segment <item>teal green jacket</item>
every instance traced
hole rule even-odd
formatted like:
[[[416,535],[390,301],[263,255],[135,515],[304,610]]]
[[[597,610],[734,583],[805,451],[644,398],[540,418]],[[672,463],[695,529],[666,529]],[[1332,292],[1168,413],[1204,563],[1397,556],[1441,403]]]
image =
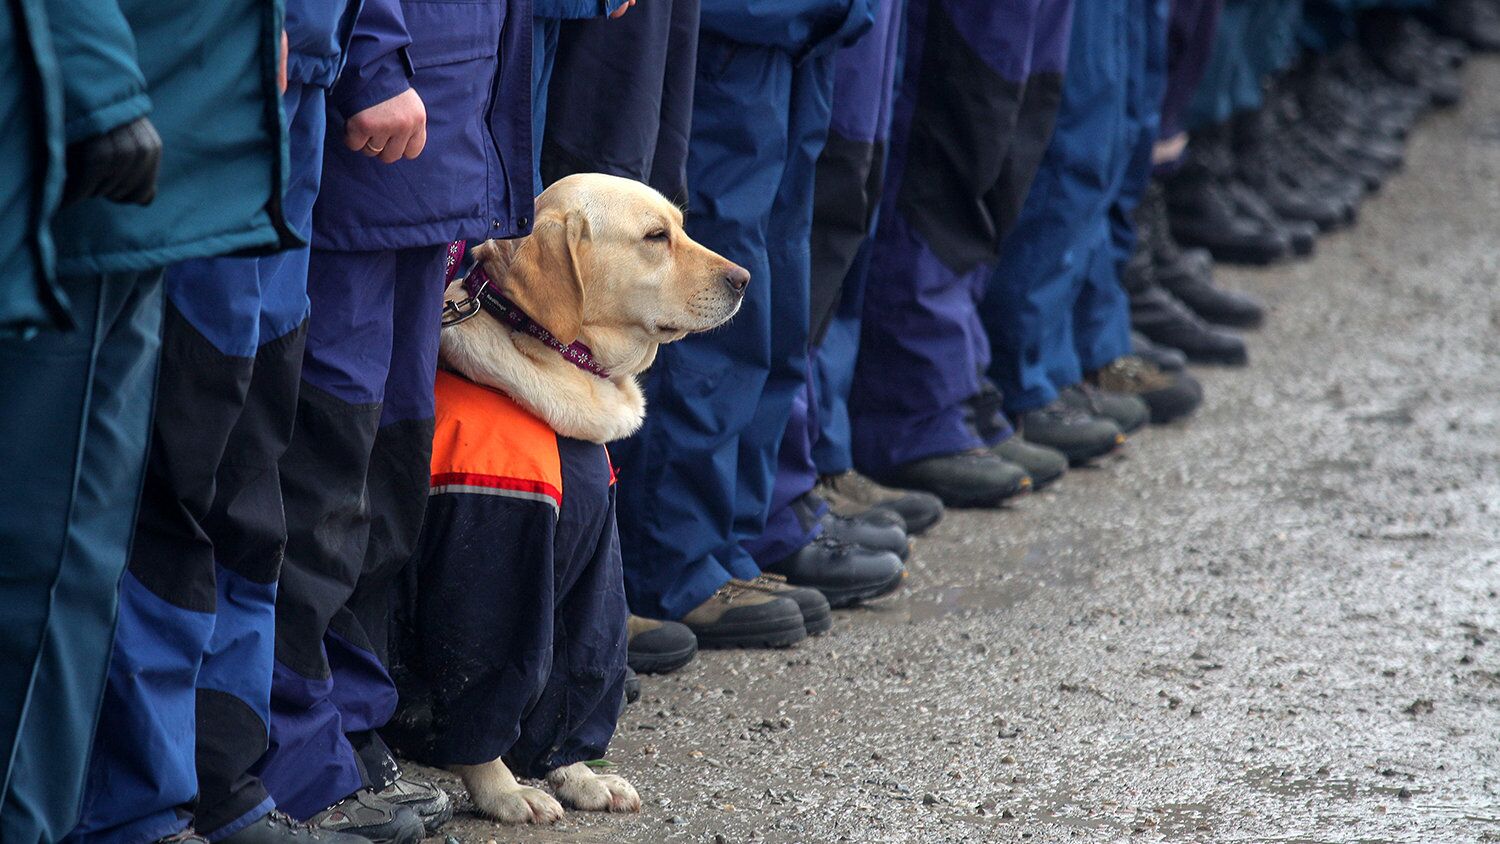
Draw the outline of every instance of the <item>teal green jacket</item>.
[[[281,199],[288,166],[284,122],[276,80],[283,15],[282,0],[47,0],[52,35],[61,66],[65,106],[65,129],[69,142],[148,114],[163,140],[163,154],[156,198],[148,207],[128,206],[93,198],[60,209],[53,222],[58,271],[62,275],[150,270],[186,259],[234,253],[260,253],[301,244],[282,219]]]
[[[17,153],[0,159],[0,333],[24,333],[42,326],[68,327],[67,303],[53,283],[54,276],[150,270],[185,259],[233,253],[257,254],[300,244],[281,216],[281,199],[288,166],[284,122],[276,80],[283,12],[282,0],[0,0],[0,143]],[[147,207],[121,205],[94,198],[59,209],[65,144],[98,134],[148,115],[164,141],[156,200]]]
[[[63,178],[63,101],[59,70],[52,50],[43,0],[0,0],[0,148],[8,151],[0,160],[0,335],[26,334],[42,326],[70,327],[65,300],[54,284],[55,254],[48,224],[60,198]]]

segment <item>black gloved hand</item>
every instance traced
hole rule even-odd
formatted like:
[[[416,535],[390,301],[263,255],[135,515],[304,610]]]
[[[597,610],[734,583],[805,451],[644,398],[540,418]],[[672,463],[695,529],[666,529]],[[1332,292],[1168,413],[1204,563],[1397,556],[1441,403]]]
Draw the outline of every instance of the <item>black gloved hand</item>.
[[[162,147],[161,139],[150,120],[143,117],[103,134],[73,143],[67,148],[66,175],[63,200],[64,204],[92,197],[102,197],[114,202],[147,205],[154,199],[160,166]]]

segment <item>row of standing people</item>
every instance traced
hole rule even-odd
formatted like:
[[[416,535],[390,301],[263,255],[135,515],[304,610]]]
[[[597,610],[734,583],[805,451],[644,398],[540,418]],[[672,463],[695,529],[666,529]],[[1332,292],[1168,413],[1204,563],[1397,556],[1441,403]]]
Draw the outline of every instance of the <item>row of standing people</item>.
[[[1250,357],[1238,330],[1259,326],[1266,308],[1252,297],[1215,284],[1213,261],[1259,264],[1312,253],[1318,235],[1354,221],[1359,204],[1401,165],[1400,142],[1425,110],[1457,101],[1456,65],[1469,48],[1495,49],[1500,11],[1490,0],[1227,0],[1100,4],[1078,2],[884,4],[869,35],[828,58],[828,68],[798,67],[832,92],[803,100],[795,83],[785,90],[789,128],[817,104],[809,135],[788,131],[784,154],[768,155],[758,215],[726,214],[725,142],[704,115],[747,113],[775,99],[731,88],[700,63],[688,203],[704,242],[752,268],[760,283],[729,330],[689,339],[665,351],[646,382],[652,410],[642,432],[614,449],[621,463],[621,530],[629,604],[635,612],[683,622],[706,647],[781,645],[798,638],[796,602],[808,622],[823,615],[813,595],[767,582],[764,574],[822,593],[834,606],[880,596],[899,583],[907,537],[931,527],[946,507],[991,507],[1056,481],[1069,468],[1112,453],[1140,428],[1187,416],[1204,398],[1186,364],[1244,366]],[[745,136],[735,122],[722,130],[725,139]]]
[[[0,463],[0,535],[16,550],[0,712],[8,754],[0,827],[4,840],[150,841],[194,830],[214,840],[282,840],[297,830],[281,813],[376,840],[402,840],[451,811],[440,790],[405,778],[379,734],[399,705],[390,670],[394,595],[419,532],[428,479],[439,310],[453,242],[525,235],[534,191],[568,172],[604,171],[640,179],[686,205],[692,236],[752,272],[743,312],[727,329],[667,347],[645,381],[651,409],[644,431],[615,447],[626,598],[639,617],[680,622],[705,646],[786,645],[826,625],[828,607],[879,597],[900,585],[908,536],[935,523],[943,506],[993,506],[1120,446],[1128,430],[1190,412],[1202,395],[1172,352],[1131,339],[1132,326],[1205,362],[1243,363],[1243,346],[1197,317],[1252,323],[1257,308],[1196,278],[1196,316],[1130,269],[1160,257],[1155,210],[1191,208],[1192,159],[1158,191],[1186,114],[1210,116],[1294,57],[1248,42],[1351,21],[1359,1],[1229,5],[1214,48],[1215,0],[881,0],[644,0],[618,20],[619,2],[294,2],[228,4],[23,1],[2,20],[12,79],[40,82],[45,98],[7,86],[7,125],[27,154],[6,178],[27,216],[7,222],[2,382],[9,400]],[[143,208],[108,178],[89,185],[83,151],[138,136],[146,116],[162,138],[157,197]],[[289,45],[279,110],[275,58],[283,28]],[[70,184],[93,188],[58,209],[64,160]]]

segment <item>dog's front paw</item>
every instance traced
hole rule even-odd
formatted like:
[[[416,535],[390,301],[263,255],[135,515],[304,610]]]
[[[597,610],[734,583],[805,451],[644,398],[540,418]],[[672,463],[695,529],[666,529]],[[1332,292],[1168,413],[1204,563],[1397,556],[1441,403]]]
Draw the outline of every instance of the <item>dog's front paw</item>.
[[[608,789],[610,796],[609,811],[620,813],[638,813],[641,808],[641,800],[635,788],[623,777],[616,775],[600,775],[596,779]]]
[[[506,823],[553,824],[565,815],[562,806],[550,795],[538,789],[521,786],[501,759],[479,765],[454,765],[451,769],[459,775],[478,810],[484,815]]]
[[[586,811],[605,811],[619,813],[639,813],[641,803],[638,793],[628,781],[618,775],[598,775],[581,762],[551,771],[546,779],[553,787],[562,803],[572,809]]]
[[[562,805],[550,795],[540,789],[518,786],[513,789],[482,794],[471,791],[471,796],[477,809],[485,815],[505,823],[516,824],[526,823],[548,825],[562,819],[565,813]]]

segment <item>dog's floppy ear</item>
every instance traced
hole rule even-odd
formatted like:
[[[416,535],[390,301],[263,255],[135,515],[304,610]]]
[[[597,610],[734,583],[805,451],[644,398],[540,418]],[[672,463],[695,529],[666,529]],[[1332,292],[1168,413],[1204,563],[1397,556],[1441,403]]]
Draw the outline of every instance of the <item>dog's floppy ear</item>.
[[[482,265],[492,278],[503,278],[512,262],[517,242],[513,240],[490,239],[475,246],[469,251],[477,263]]]
[[[582,267],[590,242],[589,223],[582,213],[571,212],[565,215],[549,214],[538,219],[531,235],[517,245],[502,283],[503,292],[522,310],[563,344],[570,344],[577,340],[582,327],[584,297]]]

